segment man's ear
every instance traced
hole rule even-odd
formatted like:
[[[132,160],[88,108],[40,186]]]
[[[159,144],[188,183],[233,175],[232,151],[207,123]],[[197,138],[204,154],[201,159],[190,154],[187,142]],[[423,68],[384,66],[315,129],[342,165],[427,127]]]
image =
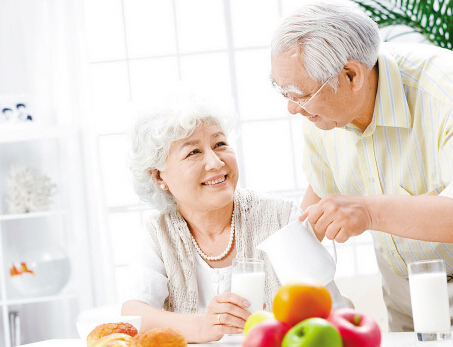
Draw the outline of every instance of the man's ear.
[[[343,71],[351,88],[352,91],[356,91],[358,90],[363,86],[365,77],[365,70],[364,72],[365,67],[364,65],[355,60],[348,60],[347,64],[343,67]]]

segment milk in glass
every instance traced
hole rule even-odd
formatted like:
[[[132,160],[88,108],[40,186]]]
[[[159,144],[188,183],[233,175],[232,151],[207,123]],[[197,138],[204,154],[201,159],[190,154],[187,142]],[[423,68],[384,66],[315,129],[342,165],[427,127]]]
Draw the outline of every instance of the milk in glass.
[[[417,332],[427,333],[436,332],[450,332],[450,326],[449,303],[448,297],[446,276],[445,272],[433,272],[431,273],[424,273],[412,274],[409,278],[410,292],[412,309],[413,313],[414,329]]]
[[[233,272],[231,282],[231,292],[236,294],[242,297],[250,302],[251,306],[247,309],[252,313],[259,310],[263,310],[264,297],[265,271],[260,271],[258,272]]]

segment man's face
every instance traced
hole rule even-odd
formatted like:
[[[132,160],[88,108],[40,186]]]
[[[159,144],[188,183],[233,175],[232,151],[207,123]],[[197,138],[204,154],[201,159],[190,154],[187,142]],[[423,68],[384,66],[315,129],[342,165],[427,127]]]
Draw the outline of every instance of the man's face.
[[[308,75],[301,61],[299,48],[294,50],[274,56],[271,61],[272,69],[272,77],[275,83],[286,97],[298,102],[303,105],[306,101],[310,100],[303,108],[293,102],[288,100],[288,111],[292,114],[300,114],[312,122],[319,128],[323,130],[328,130],[338,127],[342,127],[354,120],[354,114],[348,104],[352,102],[351,97],[348,93],[347,88],[342,88],[342,81],[340,75],[339,84],[337,91],[333,90],[328,84],[320,90],[322,83],[311,79]],[[318,90],[318,94],[314,95]]]

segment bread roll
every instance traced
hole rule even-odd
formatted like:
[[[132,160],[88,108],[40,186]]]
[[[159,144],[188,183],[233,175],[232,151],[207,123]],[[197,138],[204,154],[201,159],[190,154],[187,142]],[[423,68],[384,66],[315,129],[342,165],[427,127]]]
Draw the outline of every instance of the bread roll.
[[[181,333],[174,329],[166,327],[160,327],[145,331],[137,335],[132,338],[130,346],[133,347],[183,347],[187,346],[187,340]]]
[[[132,337],[138,334],[137,330],[132,324],[126,323],[105,323],[107,324],[102,324],[93,329],[87,337],[87,347],[94,347],[95,343],[102,338],[111,334],[118,333],[125,334]]]
[[[94,343],[93,347],[121,347],[130,346],[130,344],[132,337],[129,335],[122,333],[113,333],[108,335],[101,338]]]

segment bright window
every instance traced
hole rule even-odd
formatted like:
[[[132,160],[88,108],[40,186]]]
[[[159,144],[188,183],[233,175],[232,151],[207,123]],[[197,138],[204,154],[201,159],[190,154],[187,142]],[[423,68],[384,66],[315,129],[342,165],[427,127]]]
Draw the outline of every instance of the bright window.
[[[301,129],[304,123],[300,116],[289,116],[284,103],[272,89],[269,79],[270,67],[269,43],[272,32],[282,14],[298,5],[301,1],[277,0],[264,1],[216,0],[177,0],[167,1],[145,0],[85,0],[86,36],[88,41],[92,89],[92,123],[98,129],[94,135],[100,162],[98,174],[104,195],[101,200],[105,205],[107,230],[112,254],[108,257],[114,261],[111,270],[115,273],[119,302],[124,295],[122,283],[126,280],[127,250],[131,251],[129,242],[144,220],[143,210],[147,208],[140,204],[133,191],[126,163],[128,145],[125,131],[130,125],[132,103],[145,101],[149,103],[156,101],[178,81],[188,81],[204,86],[211,86],[219,95],[232,96],[236,106],[240,133],[236,147],[240,168],[240,185],[245,188],[272,192],[300,202],[307,184],[302,171]],[[365,235],[338,246],[339,258],[337,276],[347,276],[377,272],[370,236]]]

